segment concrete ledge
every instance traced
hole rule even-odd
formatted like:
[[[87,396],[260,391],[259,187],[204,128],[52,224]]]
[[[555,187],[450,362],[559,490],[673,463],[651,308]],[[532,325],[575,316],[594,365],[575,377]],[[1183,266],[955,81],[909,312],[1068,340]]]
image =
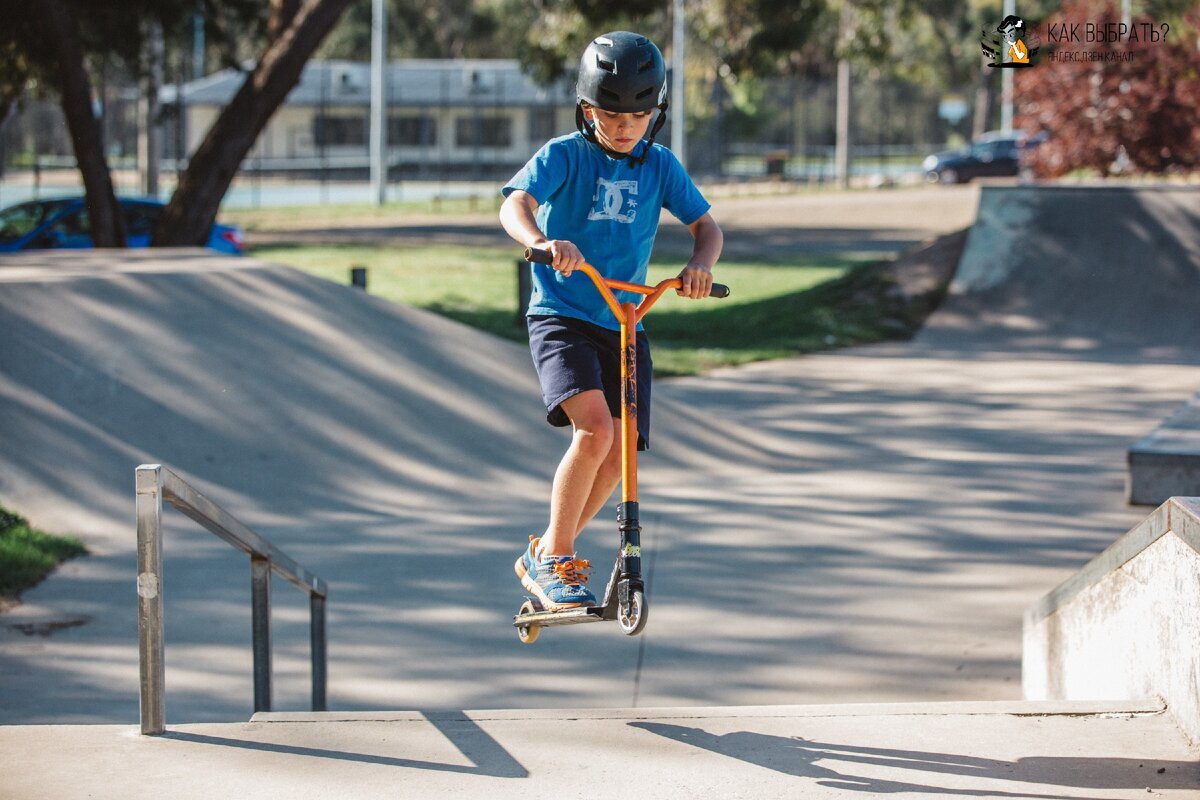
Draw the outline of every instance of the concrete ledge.
[[[1127,457],[1128,468],[1127,485],[1128,503],[1135,505],[1157,505],[1174,496],[1200,496],[1200,393],[1161,424],[1156,430],[1129,449]]]
[[[1200,498],[1173,498],[1027,611],[1024,622],[1023,685],[1025,697],[1031,700],[1116,700],[1152,696],[1161,697],[1190,739],[1200,742]]]
[[[1132,716],[1163,713],[1165,706],[1159,699],[1124,699],[1116,701],[1072,702],[1050,701],[955,701],[928,703],[883,703],[708,707],[683,707],[604,709],[536,709],[445,711],[339,711],[317,712],[258,712],[251,717],[251,723],[296,723],[427,722],[431,717],[443,721],[470,720],[477,722],[529,720],[534,721],[714,719],[784,719],[838,717],[945,716],[1013,715],[1018,716],[1102,716],[1109,715]]]

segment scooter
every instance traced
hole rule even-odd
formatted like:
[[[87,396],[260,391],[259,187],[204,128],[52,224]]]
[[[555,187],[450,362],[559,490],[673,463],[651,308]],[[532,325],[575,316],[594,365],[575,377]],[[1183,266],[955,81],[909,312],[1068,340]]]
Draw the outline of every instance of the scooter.
[[[544,627],[616,620],[626,635],[638,635],[644,628],[649,616],[641,567],[640,527],[637,494],[637,396],[636,325],[666,291],[682,288],[681,278],[668,279],[651,286],[604,278],[592,265],[585,263],[576,268],[591,279],[620,324],[621,374],[622,497],[617,510],[619,545],[617,558],[599,605],[552,611],[544,609],[538,598],[527,597],[513,620],[521,643],[532,645]],[[525,260],[550,265],[553,257],[549,251],[530,248],[525,251]],[[619,302],[613,290],[633,292],[644,296],[639,304]],[[713,283],[710,296],[720,298],[730,296],[728,286]]]

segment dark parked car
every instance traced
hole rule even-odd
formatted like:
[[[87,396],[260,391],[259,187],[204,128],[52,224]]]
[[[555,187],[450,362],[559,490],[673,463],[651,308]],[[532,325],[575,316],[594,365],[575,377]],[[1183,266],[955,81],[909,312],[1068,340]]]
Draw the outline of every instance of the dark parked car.
[[[82,196],[25,202],[0,211],[0,253],[36,249],[80,249],[93,247],[87,210]],[[119,198],[118,202],[124,214],[128,246],[137,248],[148,247],[154,227],[165,206],[158,200]],[[235,226],[215,224],[205,246],[223,253],[241,255],[245,249],[243,232]]]
[[[993,132],[982,135],[966,148],[936,153],[927,157],[922,164],[926,181],[946,184],[961,183],[982,177],[1018,176],[1022,172],[1022,154],[1039,143],[1042,139],[1018,131],[1010,133]]]

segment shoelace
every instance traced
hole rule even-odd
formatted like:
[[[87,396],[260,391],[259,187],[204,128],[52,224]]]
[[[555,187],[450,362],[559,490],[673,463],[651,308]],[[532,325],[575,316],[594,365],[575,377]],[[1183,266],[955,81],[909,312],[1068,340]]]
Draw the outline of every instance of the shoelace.
[[[567,561],[553,563],[553,569],[565,585],[579,585],[585,582],[589,574],[590,562],[584,559],[574,559]]]

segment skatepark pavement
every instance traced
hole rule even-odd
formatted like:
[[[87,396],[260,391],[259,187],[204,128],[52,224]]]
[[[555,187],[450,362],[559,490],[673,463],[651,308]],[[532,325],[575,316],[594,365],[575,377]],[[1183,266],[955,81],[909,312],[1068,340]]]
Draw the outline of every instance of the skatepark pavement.
[[[945,703],[920,705],[703,708],[559,712],[457,712],[258,715],[248,723],[174,726],[164,737],[142,737],[130,726],[70,726],[72,749],[61,753],[62,726],[0,727],[6,769],[0,796],[32,800],[97,797],[137,800],[169,796],[183,800],[217,797],[260,798],[489,798],[499,800],[562,795],[595,798],[842,798],[876,794],[936,798],[986,797],[1037,800],[1131,800],[1143,798],[1194,799],[1200,775],[1195,752],[1184,745],[1168,719],[1152,704],[1002,704]],[[44,752],[56,753],[56,765],[46,771]]]
[[[533,647],[520,646],[509,624],[522,595],[510,568],[527,535],[541,530],[549,481],[565,438],[545,425],[525,348],[274,265],[189,251],[27,255],[0,261],[0,501],[45,529],[80,534],[94,554],[67,564],[0,619],[0,746],[17,754],[23,798],[57,784],[63,797],[86,794],[81,777],[104,775],[102,795],[140,796],[120,765],[153,754],[159,778],[212,789],[215,771],[248,794],[265,769],[279,785],[402,787],[427,797],[479,780],[477,793],[501,797],[532,791],[519,777],[620,788],[701,781],[693,796],[876,791],[999,797],[1128,797],[1193,790],[1195,754],[1165,715],[1132,701],[1114,709],[1032,717],[995,707],[981,720],[928,706],[944,700],[1018,701],[1022,611],[1144,516],[1124,503],[1124,450],[1197,390],[1200,336],[1191,336],[1198,287],[1195,191],[1075,196],[1063,212],[1037,188],[981,196],[981,223],[996,227],[1023,203],[1044,211],[1019,217],[1023,252],[1041,254],[1053,238],[1060,260],[1032,256],[987,285],[968,280],[995,246],[971,233],[959,284],[916,340],[754,365],[656,383],[654,442],[640,476],[651,623],[636,639],[605,625],[547,630]],[[174,740],[136,737],[137,677],[133,468],[160,461],[329,583],[330,706],[343,714],[422,710],[415,722],[298,722],[251,721],[249,570],[245,559],[174,512],[165,512],[167,718]],[[307,606],[300,594],[277,582],[274,613],[276,709],[301,712],[308,694]],[[823,715],[793,710],[778,719],[730,708],[701,723],[675,720],[696,707],[918,702],[922,711]],[[51,743],[58,734],[77,744],[81,758],[60,784],[37,783],[47,770],[21,741]],[[528,748],[557,731],[578,732],[588,754],[546,762]],[[580,545],[602,574],[612,554],[611,522],[602,514]],[[1103,234],[1128,216],[1145,235],[1122,251]],[[587,708],[658,709],[657,715],[582,722]],[[1141,781],[1143,757],[1193,783]],[[565,707],[543,734],[531,720]],[[489,709],[516,709],[510,721],[485,719]],[[1163,280],[1171,291],[1137,290]]]

